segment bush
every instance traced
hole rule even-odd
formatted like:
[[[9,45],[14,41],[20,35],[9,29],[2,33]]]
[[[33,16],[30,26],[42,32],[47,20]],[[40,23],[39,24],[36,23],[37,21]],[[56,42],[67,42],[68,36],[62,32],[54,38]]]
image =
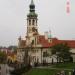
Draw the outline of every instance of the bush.
[[[28,72],[31,68],[31,66],[29,64],[28,66],[22,67],[18,69],[16,69],[10,73],[12,74],[10,75],[22,75],[24,73]]]

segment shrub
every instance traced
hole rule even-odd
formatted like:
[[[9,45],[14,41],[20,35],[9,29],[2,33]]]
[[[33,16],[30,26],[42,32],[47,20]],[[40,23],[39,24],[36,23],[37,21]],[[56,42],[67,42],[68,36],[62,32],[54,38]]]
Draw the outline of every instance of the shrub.
[[[28,72],[31,68],[31,66],[29,65],[27,66],[24,67],[24,66],[20,68],[16,69],[10,73],[12,74],[10,75],[22,75],[24,73]]]

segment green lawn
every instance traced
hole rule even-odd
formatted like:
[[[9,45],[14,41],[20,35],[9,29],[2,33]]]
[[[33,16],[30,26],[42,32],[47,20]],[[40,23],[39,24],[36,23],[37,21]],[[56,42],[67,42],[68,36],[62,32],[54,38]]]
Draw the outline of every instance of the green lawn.
[[[38,69],[34,68],[36,69],[32,69],[28,72],[22,75],[54,75],[62,70],[49,69]],[[66,74],[67,75],[68,75],[69,70],[65,70]]]
[[[57,68],[68,69],[74,69],[75,67],[75,63],[60,63],[53,65],[53,68]]]
[[[25,74],[22,75],[54,75],[59,72],[63,70],[65,70],[66,74],[67,75],[68,75],[69,72],[73,72],[72,71],[75,67],[75,63],[58,63],[60,64],[51,65],[52,67],[45,68],[39,69],[41,68],[33,68]]]

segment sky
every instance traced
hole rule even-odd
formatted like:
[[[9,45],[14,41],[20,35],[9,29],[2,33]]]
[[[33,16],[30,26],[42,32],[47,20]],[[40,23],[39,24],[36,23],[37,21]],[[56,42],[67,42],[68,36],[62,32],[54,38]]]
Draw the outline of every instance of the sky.
[[[39,30],[38,28],[40,34],[44,34],[44,32],[51,30],[52,36],[53,37],[57,37],[58,39],[67,40],[75,40],[75,0],[69,0],[70,2],[70,12],[68,15],[66,12],[66,1],[68,0],[34,0],[34,1],[36,8],[36,12],[38,15],[38,26]],[[26,18],[27,20],[27,15],[29,12],[29,5],[31,1],[32,0],[0,0],[0,46],[18,45],[18,37],[21,36],[23,37],[21,38],[25,38],[26,32],[27,21]]]

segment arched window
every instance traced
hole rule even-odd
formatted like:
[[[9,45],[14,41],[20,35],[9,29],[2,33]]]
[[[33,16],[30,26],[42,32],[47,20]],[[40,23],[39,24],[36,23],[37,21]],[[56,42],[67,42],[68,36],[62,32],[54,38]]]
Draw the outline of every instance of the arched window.
[[[35,20],[33,18],[32,25],[36,24],[35,23]]]
[[[37,19],[36,21],[36,26],[37,24]]]
[[[31,25],[31,20],[29,20],[29,25]]]
[[[48,55],[47,51],[45,52],[43,52],[43,57],[47,57]]]

